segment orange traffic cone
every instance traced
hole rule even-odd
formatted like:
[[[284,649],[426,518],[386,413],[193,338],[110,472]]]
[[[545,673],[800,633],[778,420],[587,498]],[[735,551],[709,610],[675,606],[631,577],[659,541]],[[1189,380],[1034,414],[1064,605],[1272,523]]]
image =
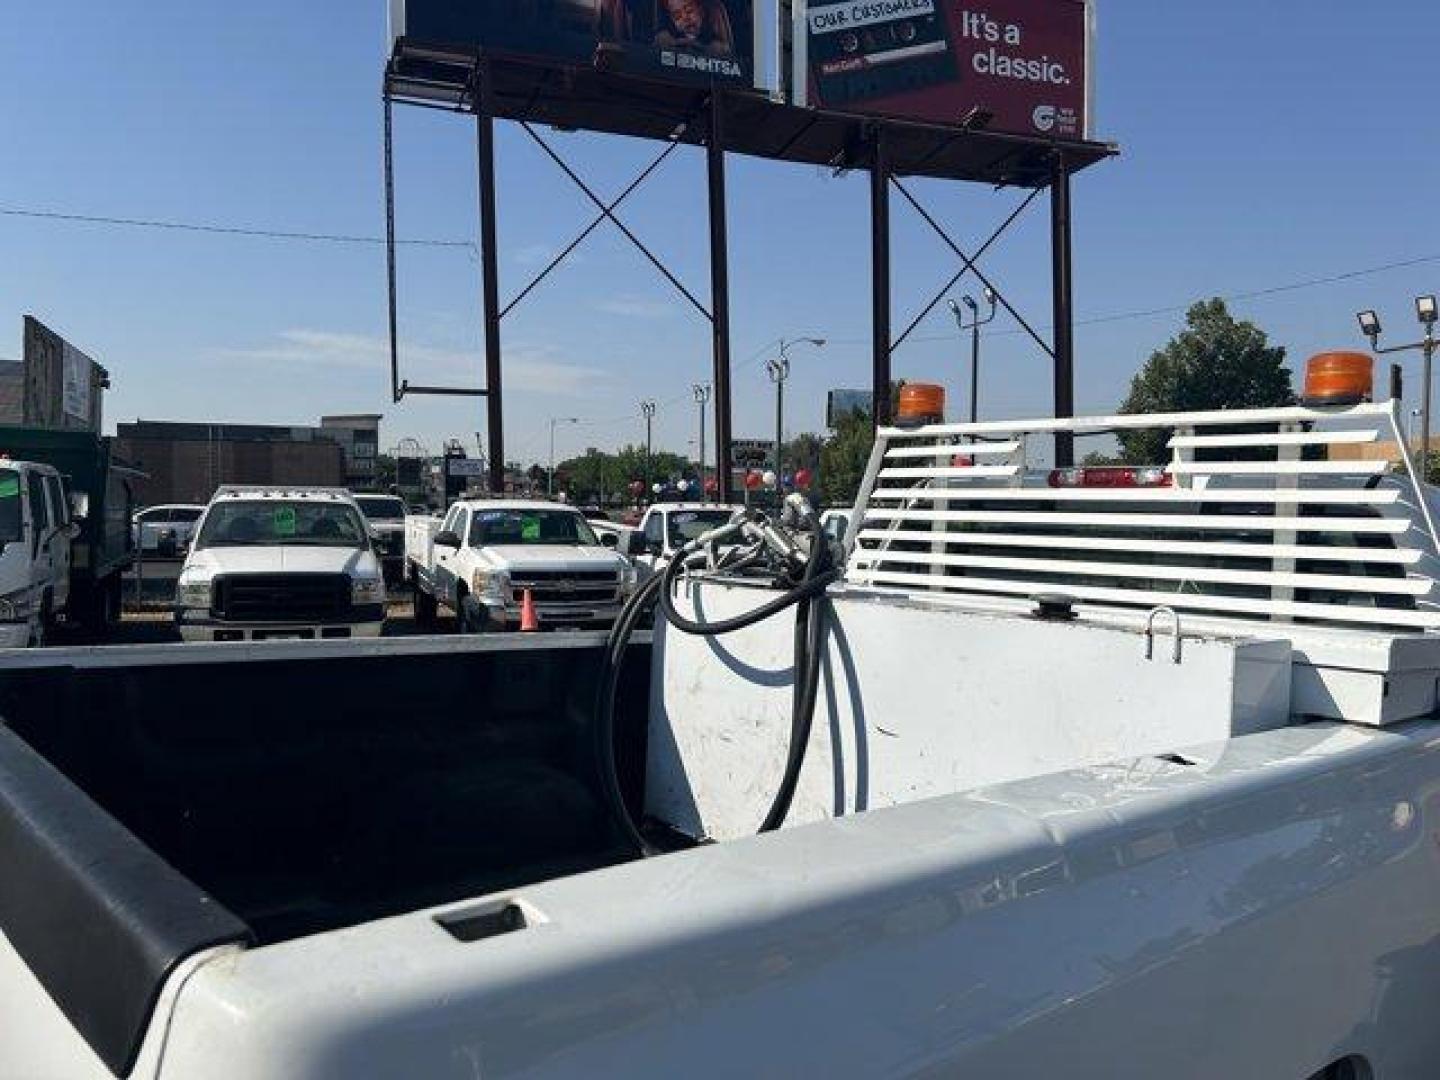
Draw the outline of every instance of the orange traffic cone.
[[[539,620],[530,589],[525,589],[522,598],[520,632],[534,632],[540,629]]]

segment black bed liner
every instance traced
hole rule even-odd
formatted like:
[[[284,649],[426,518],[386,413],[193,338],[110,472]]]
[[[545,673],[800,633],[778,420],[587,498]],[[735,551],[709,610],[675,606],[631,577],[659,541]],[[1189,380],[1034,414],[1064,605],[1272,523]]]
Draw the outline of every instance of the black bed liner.
[[[123,667],[56,650],[53,663],[0,668],[0,929],[74,1025],[117,1076],[131,1068],[164,981],[186,955],[228,941],[267,944],[635,858],[605,812],[593,766],[592,697],[603,635],[553,635],[554,645],[430,651],[401,641],[362,654],[317,649],[299,660],[291,649],[246,659],[218,652],[214,663],[157,650]],[[617,711],[622,783],[638,805],[642,771],[650,646],[641,645],[626,664]]]

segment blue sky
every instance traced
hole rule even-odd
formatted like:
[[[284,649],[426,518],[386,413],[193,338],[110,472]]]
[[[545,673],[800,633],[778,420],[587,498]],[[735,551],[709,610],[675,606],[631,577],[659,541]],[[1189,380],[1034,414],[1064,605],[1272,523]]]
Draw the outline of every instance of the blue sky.
[[[1096,134],[1122,144],[1123,156],[1075,179],[1076,307],[1081,318],[1171,305],[1434,255],[1433,262],[1234,305],[1291,350],[1292,363],[1321,348],[1356,345],[1353,311],[1376,305],[1395,332],[1412,332],[1411,298],[1440,289],[1434,198],[1440,167],[1433,126],[1433,4],[1410,0],[1362,8],[1338,0],[1186,4],[1101,0]],[[383,231],[379,85],[386,30],[381,0],[252,0],[245,2],[72,0],[23,6],[1,36],[0,207],[377,236]],[[478,401],[388,398],[383,249],[104,227],[0,216],[0,357],[19,358],[21,314],[33,313],[110,367],[109,417],[311,423],[322,412],[383,411],[385,444],[413,434],[429,445],[480,430]],[[559,454],[640,438],[639,397],[658,397],[657,442],[682,451],[697,428],[690,384],[709,377],[708,328],[613,229],[603,228],[505,323],[510,458],[543,459],[552,415],[586,420],[558,432]],[[867,385],[869,357],[866,179],[733,157],[729,167],[737,436],[761,436],[771,427],[771,391],[760,362],[777,337],[816,334],[832,340],[825,349],[795,351],[787,427],[819,429],[827,387]],[[405,248],[400,265],[407,375],[414,381],[479,381],[479,266],[464,248]],[[402,236],[470,240],[476,234],[473,124],[456,117],[406,109],[397,115],[399,226]],[[589,219],[588,203],[516,128],[500,125],[502,296],[509,296]],[[681,148],[626,205],[625,218],[702,297],[707,289],[702,153]],[[1076,401],[1083,411],[1110,410],[1138,365],[1179,326],[1177,313],[1079,327]],[[1051,379],[1045,357],[1001,316],[985,344],[981,412],[992,417],[1046,413]],[[1048,324],[1048,225],[1043,197],[984,264],[1027,317]],[[951,256],[897,197],[894,206],[895,320],[898,328],[954,268]],[[964,408],[964,356],[942,307],[895,356],[896,375],[948,382],[953,412]],[[1016,204],[1019,194],[919,181],[913,189],[972,248]],[[550,139],[603,194],[616,193],[659,147],[637,141],[569,134]]]

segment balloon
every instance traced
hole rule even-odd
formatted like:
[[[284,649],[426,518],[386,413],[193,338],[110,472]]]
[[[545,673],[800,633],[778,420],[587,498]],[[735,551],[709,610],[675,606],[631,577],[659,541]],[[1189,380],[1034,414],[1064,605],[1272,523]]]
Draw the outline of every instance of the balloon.
[[[676,486],[678,491],[683,494],[689,489],[689,481],[682,479],[678,481]]]
[[[659,482],[655,482],[652,486],[652,492],[657,495],[661,493],[664,489],[662,484]]]
[[[632,495],[639,496],[644,492],[645,488],[643,481],[639,480],[632,480],[628,486],[629,491]]]
[[[801,489],[809,489],[813,478],[811,471],[805,468],[798,469],[794,476],[794,480],[797,487]]]
[[[710,494],[714,494],[718,489],[718,480],[714,477],[707,477],[704,482],[704,490]]]
[[[777,478],[775,472],[772,470],[766,470],[763,475],[763,483],[768,486],[775,486]]]
[[[753,491],[761,486],[762,480],[760,474],[754,471],[749,471],[745,474],[744,483],[746,488]]]

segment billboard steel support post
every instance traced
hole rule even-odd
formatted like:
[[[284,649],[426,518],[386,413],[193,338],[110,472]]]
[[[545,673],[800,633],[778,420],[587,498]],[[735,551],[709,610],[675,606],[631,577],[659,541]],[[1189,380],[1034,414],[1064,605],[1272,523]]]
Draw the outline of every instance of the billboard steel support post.
[[[731,469],[732,408],[730,376],[730,319],[724,143],[724,94],[716,92],[711,95],[709,131],[706,150],[709,204],[711,279],[711,306],[717,480],[716,498],[722,505],[731,501]]]
[[[876,427],[890,424],[891,342],[891,323],[889,174],[883,130],[877,126],[872,133],[872,158],[870,176],[872,263],[872,423]]]
[[[395,202],[393,160],[393,106],[390,96],[386,93],[383,97],[383,156],[386,229],[389,351],[392,399],[397,404],[403,397],[399,376],[397,322],[397,273],[395,223]]]
[[[476,108],[480,235],[487,401],[487,426],[490,492],[503,494],[505,469],[499,288],[496,234],[496,184],[494,154],[494,129],[491,80],[488,69],[483,63],[476,71]]]
[[[1074,380],[1070,176],[1063,153],[1054,156],[1051,186],[1053,333],[1054,364],[1053,369],[1054,415],[1058,418],[1074,417]],[[1060,468],[1072,466],[1074,462],[1074,434],[1057,432],[1055,438],[1055,465]]]

